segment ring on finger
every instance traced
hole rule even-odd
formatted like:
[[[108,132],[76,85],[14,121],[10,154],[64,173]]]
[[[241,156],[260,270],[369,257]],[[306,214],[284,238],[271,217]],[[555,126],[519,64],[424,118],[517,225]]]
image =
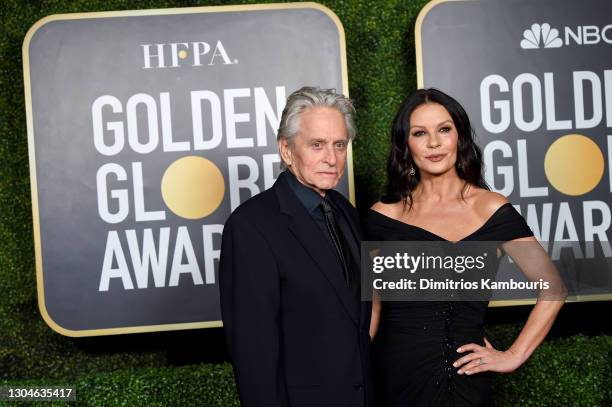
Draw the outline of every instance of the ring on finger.
[[[478,358],[477,363],[479,366],[485,364],[485,363],[482,358]]]

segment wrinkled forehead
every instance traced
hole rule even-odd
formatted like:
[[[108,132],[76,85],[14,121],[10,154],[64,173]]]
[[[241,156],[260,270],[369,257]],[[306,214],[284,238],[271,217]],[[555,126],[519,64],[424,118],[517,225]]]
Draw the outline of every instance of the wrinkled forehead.
[[[339,110],[333,107],[321,106],[314,106],[308,108],[301,112],[298,118],[298,131],[296,135],[304,140],[318,139],[324,141],[328,141],[347,140],[349,136],[348,131],[343,113]]]

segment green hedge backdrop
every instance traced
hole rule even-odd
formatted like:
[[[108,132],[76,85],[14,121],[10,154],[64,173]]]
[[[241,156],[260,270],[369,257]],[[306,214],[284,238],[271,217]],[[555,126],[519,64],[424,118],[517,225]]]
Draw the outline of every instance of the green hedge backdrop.
[[[59,13],[256,3],[266,3],[270,1],[121,1],[59,0],[37,1],[3,0],[0,5],[2,13],[2,36],[0,40],[0,345],[0,384],[42,384],[77,385],[78,405],[188,405],[229,406],[238,405],[221,329],[75,339],[61,336],[46,326],[38,313],[36,289],[21,51],[23,38],[29,27],[42,17]],[[377,199],[383,186],[388,127],[395,111],[404,96],[416,87],[414,47],[414,27],[418,12],[428,1],[392,0],[320,1],[335,12],[343,23],[346,34],[350,95],[356,102],[359,134],[354,146],[354,164],[358,209],[366,208]],[[575,336],[547,340],[520,370],[511,375],[499,375],[496,380],[496,405],[612,405],[612,336]],[[498,347],[508,346],[521,325],[497,323],[490,326],[489,334]],[[525,317],[527,310],[516,309],[514,314]]]

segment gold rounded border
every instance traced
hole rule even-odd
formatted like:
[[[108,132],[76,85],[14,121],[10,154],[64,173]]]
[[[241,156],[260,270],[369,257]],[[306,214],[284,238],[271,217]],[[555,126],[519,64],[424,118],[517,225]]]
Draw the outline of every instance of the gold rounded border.
[[[184,14],[217,13],[243,11],[310,9],[318,10],[330,18],[337,28],[340,52],[342,91],[347,97],[349,93],[345,32],[339,17],[330,9],[316,2],[304,2],[302,3],[278,3],[264,4],[194,7],[95,12],[62,14],[49,15],[39,20],[30,27],[24,38],[22,49],[24,85],[26,112],[26,120],[28,139],[28,150],[31,192],[35,254],[35,261],[38,301],[39,310],[43,319],[47,325],[57,333],[71,337],[80,337],[110,335],[219,327],[223,326],[222,320],[186,323],[151,325],[130,327],[77,330],[65,329],[53,320],[46,309],[42,265],[39,209],[37,184],[35,151],[30,73],[29,48],[32,38],[39,29],[49,22],[82,19]],[[355,207],[355,197],[352,142],[348,147],[347,158],[347,172],[349,188],[349,200]]]
[[[612,293],[610,294],[595,294],[579,295],[569,296],[565,299],[565,303],[572,303],[594,301],[612,301]],[[505,300],[500,300],[490,301],[488,307],[498,307],[524,305],[532,305],[536,304],[536,298],[531,298],[529,299]]]

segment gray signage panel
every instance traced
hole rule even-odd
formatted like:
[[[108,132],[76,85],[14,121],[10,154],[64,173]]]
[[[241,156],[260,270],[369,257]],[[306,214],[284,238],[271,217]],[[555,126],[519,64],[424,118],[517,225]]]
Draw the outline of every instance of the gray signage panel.
[[[467,109],[483,153],[486,179],[492,189],[507,196],[525,218],[539,240],[555,242],[554,255],[577,261],[586,272],[580,276],[585,287],[602,287],[582,291],[575,299],[605,299],[612,283],[612,249],[609,242],[612,220],[612,175],[609,164],[612,160],[612,47],[612,3],[604,0],[587,0],[579,2],[568,0],[478,0],[474,1],[432,1],[421,11],[416,28],[418,87],[436,87],[455,97]]]
[[[233,6],[56,15],[41,20],[29,30],[23,46],[39,305],[44,320],[55,330],[65,335],[81,336],[221,326],[217,279],[220,241],[224,221],[241,202],[271,186],[280,171],[275,133],[286,98],[291,92],[307,84],[347,91],[344,31],[337,17],[329,10],[315,3],[288,4],[282,5]],[[352,161],[349,156],[348,170],[338,189],[353,201]]]

